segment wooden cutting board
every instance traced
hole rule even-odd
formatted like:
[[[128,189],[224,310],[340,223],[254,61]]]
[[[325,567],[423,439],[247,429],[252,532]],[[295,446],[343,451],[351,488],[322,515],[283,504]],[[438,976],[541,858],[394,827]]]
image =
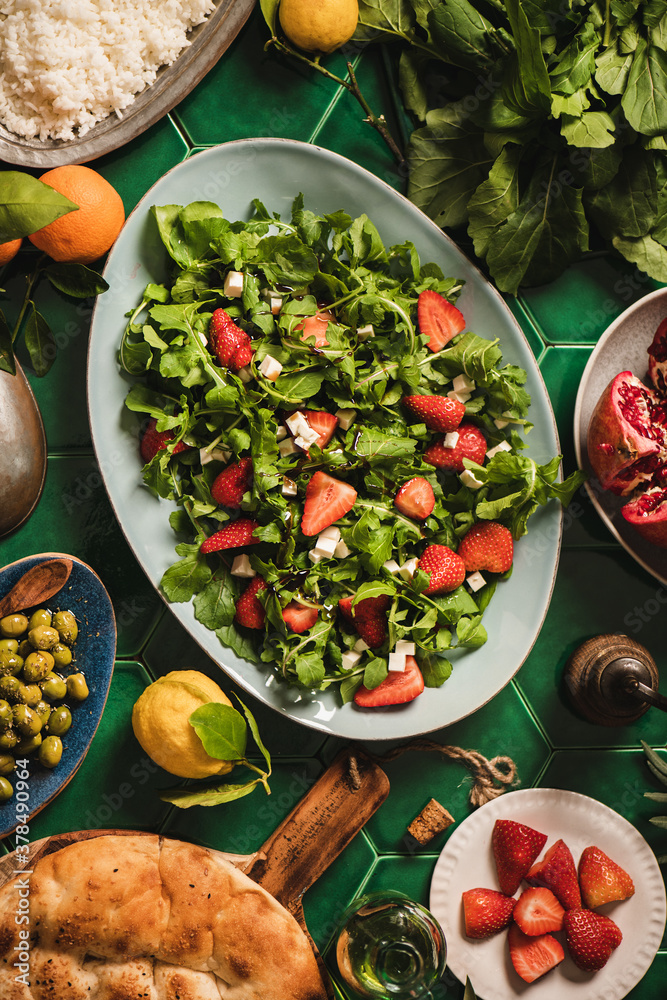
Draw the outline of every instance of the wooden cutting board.
[[[341,752],[290,813],[257,851],[247,856],[214,851],[233,863],[276,898],[295,918],[307,935],[318,961],[329,997],[335,997],[328,973],[307,928],[302,903],[303,894],[332,863],[384,801],[389,793],[389,781],[384,771],[357,747],[348,747]],[[114,829],[70,832],[45,838],[30,845],[30,868],[42,857],[60,849],[73,842],[111,834],[119,836],[150,833],[129,830]],[[12,853],[0,860],[0,887],[17,874],[16,856]]]

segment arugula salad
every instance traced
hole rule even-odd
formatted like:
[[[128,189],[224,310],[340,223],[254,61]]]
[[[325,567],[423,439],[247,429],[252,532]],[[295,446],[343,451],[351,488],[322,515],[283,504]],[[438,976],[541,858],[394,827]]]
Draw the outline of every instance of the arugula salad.
[[[287,222],[255,200],[250,221],[229,221],[212,202],[153,207],[151,212],[170,261],[169,279],[148,285],[128,320],[119,351],[120,366],[135,378],[125,404],[143,419],[141,445],[144,484],[157,496],[178,504],[170,515],[178,559],[161,578],[162,591],[171,602],[194,601],[195,617],[240,657],[308,690],[337,686],[342,703],[393,704],[373,696],[397,676],[388,669],[401,649],[426,687],[439,687],[452,672],[448,649],[480,647],[488,638],[481,619],[497,587],[512,570],[479,574],[481,584],[450,576],[447,589],[434,588],[434,563],[419,565],[426,551],[454,556],[472,527],[491,521],[519,540],[536,508],[554,498],[565,506],[581,482],[581,473],[558,482],[560,455],[540,466],[524,452],[530,401],[523,369],[504,362],[498,343],[470,331],[455,304],[462,284],[432,263],[422,263],[412,242],[385,247],[375,225],[364,214],[354,220],[342,210],[322,217],[308,210],[298,195]],[[430,412],[458,407],[459,431],[444,437]],[[399,493],[415,481],[428,506],[400,504]],[[483,451],[461,452],[466,426],[483,442]],[[458,471],[428,456],[445,451],[458,454]]]

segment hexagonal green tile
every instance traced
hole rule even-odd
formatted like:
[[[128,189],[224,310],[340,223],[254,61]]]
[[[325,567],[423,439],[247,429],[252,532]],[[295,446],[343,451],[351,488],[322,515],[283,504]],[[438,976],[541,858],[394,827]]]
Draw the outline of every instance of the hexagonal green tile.
[[[511,295],[504,295],[504,299],[507,305],[519,323],[524,333],[535,358],[539,361],[544,353],[545,345],[541,337],[539,329],[534,323],[532,318],[526,311],[522,302],[517,298]]]
[[[94,165],[120,193],[128,215],[144,194],[161,176],[184,158],[188,150],[188,143],[171,117],[167,115],[130,143],[96,161]]]
[[[360,888],[375,860],[375,853],[366,837],[361,833],[356,836],[345,850],[320,877],[304,896],[304,911],[308,928],[319,949],[324,951],[335,933],[339,917],[352,899],[360,893]]]
[[[667,952],[660,951],[656,956],[649,970],[643,978],[627,995],[626,1000],[662,1000],[665,994],[665,984],[667,980]]]
[[[572,418],[580,379],[591,352],[588,346],[571,347],[548,347],[540,360],[539,367],[545,381],[556,419],[561,446],[564,456],[566,475],[577,467],[574,450]]]

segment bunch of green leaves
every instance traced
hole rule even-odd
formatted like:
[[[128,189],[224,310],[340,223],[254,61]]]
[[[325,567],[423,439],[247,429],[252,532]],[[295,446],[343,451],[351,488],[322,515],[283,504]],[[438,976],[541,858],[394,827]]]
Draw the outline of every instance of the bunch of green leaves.
[[[501,290],[515,293],[519,287],[549,282],[593,248],[619,254],[658,281],[667,279],[667,9],[661,0],[360,0],[358,42],[401,42],[400,79],[405,105],[418,124],[410,139],[408,196],[443,228],[465,227],[478,255]]]
[[[125,403],[133,411],[157,419],[157,429],[173,436],[144,468],[144,482],[157,496],[177,501],[170,523],[179,537],[177,562],[165,572],[160,585],[170,602],[194,601],[195,616],[242,659],[269,666],[282,678],[311,690],[338,684],[343,702],[351,699],[361,682],[373,689],[387,676],[387,654],[399,639],[413,640],[427,686],[440,686],[453,669],[445,651],[475,649],[487,640],[481,618],[497,586],[495,577],[473,596],[465,586],[439,597],[423,594],[429,576],[420,570],[410,580],[391,573],[384,564],[418,559],[428,541],[456,548],[460,538],[477,519],[501,520],[519,539],[534,509],[554,498],[566,505],[581,476],[558,482],[559,457],[541,466],[523,453],[529,401],[524,370],[503,361],[499,344],[467,331],[438,352],[431,352],[416,323],[419,293],[430,289],[455,301],[462,284],[431,263],[422,264],[411,242],[385,248],[376,226],[364,215],[354,220],[342,211],[319,217],[306,209],[301,196],[295,199],[289,223],[272,214],[257,200],[249,222],[229,222],[211,202],[153,208],[154,219],[173,266],[167,282],[149,285],[129,319],[119,354],[122,366],[135,380]],[[481,466],[466,462],[484,485],[472,491],[454,474],[441,474],[422,457],[434,433],[408,416],[401,399],[414,393],[441,394],[458,374],[468,375],[478,386],[465,407],[492,445],[505,441],[512,445]],[[266,629],[249,630],[235,622],[236,603],[246,582],[231,574],[231,554],[202,555],[201,543],[238,513],[219,507],[211,496],[211,484],[222,468],[220,461],[201,462],[206,453],[253,458],[253,483],[238,512],[257,521],[259,542],[248,549],[251,566],[268,584],[259,596],[265,608]],[[338,525],[350,553],[346,558],[313,562],[308,555],[316,540],[300,531],[306,486],[317,469],[354,486],[358,500]],[[339,598],[386,597],[389,635],[382,648],[366,652],[355,669],[342,670],[342,655],[358,641],[334,613]],[[339,429],[328,445],[282,456],[276,434],[288,415],[299,409],[322,411],[353,409],[357,418],[347,431]],[[245,380],[220,366],[204,343],[213,309],[221,306],[252,337],[255,352]],[[419,476],[431,483],[437,504],[421,525],[400,513],[393,502],[399,484]],[[287,629],[281,610],[295,599],[318,608],[317,624],[301,635]],[[327,326],[327,344],[315,349],[312,337],[304,343],[299,325],[324,303],[336,319]],[[223,292],[225,274],[231,269],[245,273],[242,298],[229,299]],[[259,365],[268,354],[283,365],[276,382],[264,378]],[[296,497],[282,492],[285,477],[297,485]],[[375,335],[364,340],[357,332],[370,324]],[[277,295],[283,300],[276,316],[269,302]]]
[[[667,760],[664,759],[644,741],[641,741],[646,757],[647,765],[652,774],[663,784],[667,786]],[[667,804],[667,792],[645,792],[644,796],[653,801],[662,804]],[[649,818],[649,822],[656,826],[667,830],[667,815],[660,815]],[[667,853],[657,858],[660,864],[667,863]]]
[[[101,294],[109,287],[97,272],[79,263],[57,262],[40,253],[25,276],[26,284],[23,301],[12,328],[0,309],[0,370],[14,375],[16,371],[14,346],[21,331],[35,374],[39,377],[46,375],[55,360],[56,344],[49,323],[35,305],[35,289],[44,276],[57,291],[75,299],[82,299]],[[22,238],[36,232],[62,216],[78,209],[77,205],[42,181],[20,171],[0,171],[0,244]],[[20,259],[24,261],[27,257],[21,250]]]
[[[242,798],[254,791],[261,783],[267,794],[271,794],[268,782],[272,772],[271,757],[261,738],[255,718],[245,704],[237,697],[246,718],[230,705],[212,702],[201,706],[192,713],[189,720],[208,755],[215,759],[232,763],[234,767],[244,766],[259,776],[243,783],[211,782],[166,790],[159,795],[162,800],[183,808],[189,808],[195,805],[212,806]],[[266,771],[252,763],[247,757],[248,727],[266,764]]]

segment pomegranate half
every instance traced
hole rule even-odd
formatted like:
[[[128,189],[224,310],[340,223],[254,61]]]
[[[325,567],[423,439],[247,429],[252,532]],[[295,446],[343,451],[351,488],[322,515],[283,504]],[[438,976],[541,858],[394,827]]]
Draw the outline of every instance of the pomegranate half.
[[[658,486],[649,488],[638,497],[625,505],[621,509],[621,513],[627,522],[649,542],[660,547],[667,547],[667,489]]]

